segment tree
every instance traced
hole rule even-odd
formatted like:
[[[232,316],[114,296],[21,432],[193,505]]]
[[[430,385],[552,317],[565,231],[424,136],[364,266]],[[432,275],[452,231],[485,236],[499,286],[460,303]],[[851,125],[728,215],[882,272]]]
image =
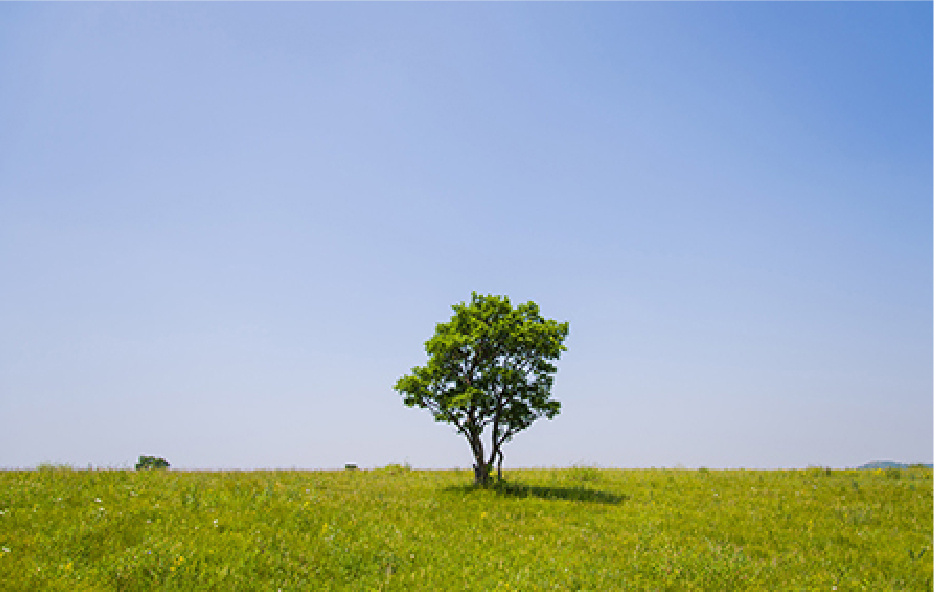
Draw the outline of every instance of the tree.
[[[148,470],[165,468],[169,468],[170,464],[166,459],[160,457],[140,455],[135,467],[136,471],[143,470]]]
[[[454,313],[449,323],[437,323],[434,336],[425,343],[429,363],[423,367],[413,367],[411,373],[400,378],[394,388],[402,395],[405,406],[429,409],[436,421],[450,423],[467,439],[474,457],[475,485],[489,485],[494,461],[498,461],[498,478],[502,479],[502,446],[540,417],[554,418],[560,410],[560,403],[550,398],[556,367],[550,362],[559,360],[568,332],[568,324],[545,319],[540,315],[539,306],[532,301],[513,307],[507,296],[481,296],[474,292],[469,304],[464,302],[452,306]],[[491,426],[490,443],[486,457],[482,437],[486,426]]]

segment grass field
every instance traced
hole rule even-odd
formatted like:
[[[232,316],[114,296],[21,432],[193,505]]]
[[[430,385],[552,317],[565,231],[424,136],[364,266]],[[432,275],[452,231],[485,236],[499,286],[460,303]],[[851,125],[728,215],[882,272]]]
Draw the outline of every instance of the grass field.
[[[216,473],[47,470],[0,473],[0,590],[744,590],[932,590],[932,470],[926,469],[827,471],[815,469],[791,471],[621,470],[574,467],[567,469],[507,471],[506,486],[494,491],[473,489],[468,471],[407,471],[402,468],[351,472],[272,472]]]

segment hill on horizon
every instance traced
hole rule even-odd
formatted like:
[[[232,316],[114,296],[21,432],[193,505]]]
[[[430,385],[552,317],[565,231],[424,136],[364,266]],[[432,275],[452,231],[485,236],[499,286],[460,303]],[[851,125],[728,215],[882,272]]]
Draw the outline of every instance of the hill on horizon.
[[[928,468],[934,468],[934,464],[930,463],[911,463],[913,464],[891,461],[871,461],[859,466],[858,469],[892,468],[905,468],[921,466]]]

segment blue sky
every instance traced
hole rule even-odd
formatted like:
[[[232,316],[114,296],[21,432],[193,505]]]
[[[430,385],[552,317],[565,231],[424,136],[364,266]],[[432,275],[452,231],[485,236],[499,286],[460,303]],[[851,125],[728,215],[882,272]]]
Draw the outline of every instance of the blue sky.
[[[538,302],[545,316],[571,324],[554,391],[564,410],[555,420],[537,423],[505,447],[505,467],[558,465],[759,467],[854,466],[873,459],[931,461],[934,442],[932,389],[932,4],[928,3],[4,4],[0,5],[0,377],[0,467],[25,467],[47,462],[127,467],[141,454],[165,456],[176,467],[217,468],[373,466],[406,461],[418,467],[468,467],[472,456],[465,440],[423,411],[406,408],[391,387],[399,376],[425,361],[423,344],[471,290]]]

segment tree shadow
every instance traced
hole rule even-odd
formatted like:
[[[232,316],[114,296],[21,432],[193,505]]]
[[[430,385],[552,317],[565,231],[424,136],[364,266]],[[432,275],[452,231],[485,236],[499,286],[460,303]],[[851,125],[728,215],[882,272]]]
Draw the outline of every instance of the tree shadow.
[[[531,485],[502,481],[491,486],[487,489],[503,497],[524,498],[532,497],[547,500],[581,501],[585,502],[616,505],[630,499],[630,496],[617,494],[588,488],[583,486],[549,486]],[[484,489],[476,485],[450,486],[446,490],[465,493]]]

